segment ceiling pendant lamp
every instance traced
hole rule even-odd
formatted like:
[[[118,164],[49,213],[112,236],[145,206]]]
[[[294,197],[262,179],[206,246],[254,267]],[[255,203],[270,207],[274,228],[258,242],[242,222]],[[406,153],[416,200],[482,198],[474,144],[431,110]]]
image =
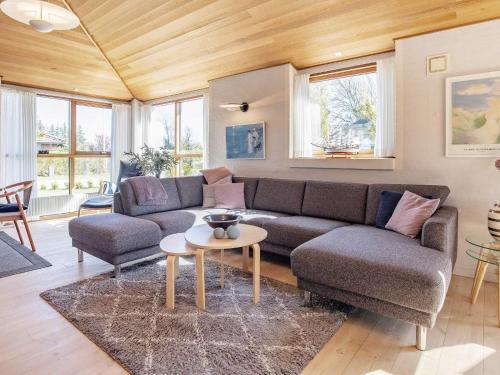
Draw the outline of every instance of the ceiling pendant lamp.
[[[45,1],[35,0],[4,0],[0,5],[0,9],[8,16],[19,22],[32,26],[35,30],[43,33],[47,33],[56,30],[66,30],[76,28],[80,23],[78,17],[70,11],[60,6]]]

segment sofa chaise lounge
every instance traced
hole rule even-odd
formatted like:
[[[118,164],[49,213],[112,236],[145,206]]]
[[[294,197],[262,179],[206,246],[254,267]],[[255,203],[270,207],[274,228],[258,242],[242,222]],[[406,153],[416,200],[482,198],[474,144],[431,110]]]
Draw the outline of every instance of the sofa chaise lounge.
[[[291,268],[308,301],[313,293],[409,322],[417,326],[417,348],[425,349],[426,329],[432,327],[443,304],[449,285],[457,251],[457,210],[453,207],[441,206],[424,225],[420,237],[413,239],[391,231],[375,227],[375,219],[381,191],[411,191],[420,195],[440,198],[442,205],[450,192],[446,186],[424,185],[365,184],[235,177],[233,182],[244,182],[246,210],[242,212],[243,222],[267,229],[268,237],[261,245],[261,250],[291,257]],[[201,207],[203,201],[202,184],[206,182],[202,176],[167,178],[161,180],[168,194],[168,203],[162,206],[138,206],[130,184],[126,180],[120,184],[120,192],[114,195],[114,213],[81,217],[71,221],[69,227],[74,247],[78,248],[81,262],[83,250],[115,265],[115,274],[119,273],[121,264],[159,253],[159,243],[162,238],[173,233],[183,232],[195,224],[202,223],[201,218],[208,212]]]

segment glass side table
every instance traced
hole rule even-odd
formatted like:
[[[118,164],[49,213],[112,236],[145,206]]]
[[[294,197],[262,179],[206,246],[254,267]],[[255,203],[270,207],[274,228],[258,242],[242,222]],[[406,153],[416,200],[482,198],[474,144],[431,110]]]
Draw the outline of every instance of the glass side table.
[[[498,268],[499,274],[499,297],[498,320],[498,325],[500,328],[500,242],[496,242],[490,237],[467,237],[466,242],[470,245],[466,252],[468,255],[477,260],[477,264],[472,288],[471,293],[471,300],[473,305],[476,302],[485,274],[489,264],[493,265]]]

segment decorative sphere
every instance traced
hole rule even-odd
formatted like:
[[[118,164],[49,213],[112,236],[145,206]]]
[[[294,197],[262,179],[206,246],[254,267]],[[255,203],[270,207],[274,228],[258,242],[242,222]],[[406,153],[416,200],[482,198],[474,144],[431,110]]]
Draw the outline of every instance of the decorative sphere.
[[[225,232],[223,228],[219,227],[214,229],[213,234],[216,239],[223,239],[225,236]]]
[[[228,227],[227,232],[229,238],[231,239],[235,239],[239,238],[240,234],[240,230],[239,230],[238,226],[234,225],[232,225]]]

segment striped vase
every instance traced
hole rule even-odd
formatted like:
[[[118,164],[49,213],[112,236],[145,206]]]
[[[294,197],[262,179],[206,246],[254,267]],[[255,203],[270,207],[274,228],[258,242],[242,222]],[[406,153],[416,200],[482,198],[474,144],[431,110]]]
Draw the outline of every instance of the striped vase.
[[[488,215],[488,229],[490,233],[495,240],[500,242],[500,205],[499,203],[495,203],[493,207],[489,210]]]

